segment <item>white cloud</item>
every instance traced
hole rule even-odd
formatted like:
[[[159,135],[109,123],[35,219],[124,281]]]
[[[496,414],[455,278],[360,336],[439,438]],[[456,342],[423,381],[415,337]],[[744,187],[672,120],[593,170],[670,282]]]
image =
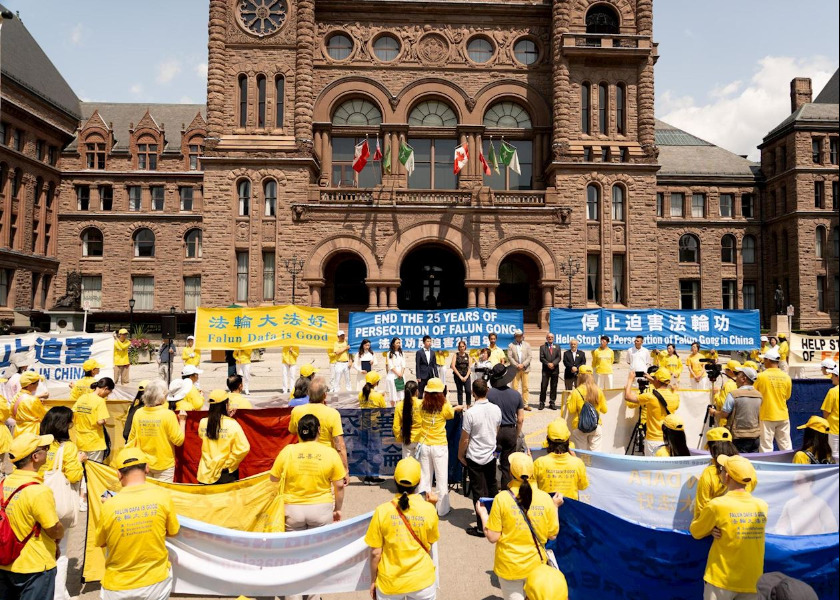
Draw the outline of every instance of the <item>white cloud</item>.
[[[174,79],[181,71],[181,63],[176,59],[168,59],[157,66],[157,74],[156,79],[157,83],[162,84],[168,83]]]
[[[197,76],[201,79],[206,79],[208,71],[208,65],[205,61],[205,63],[200,63],[196,65],[194,69]]]
[[[71,31],[70,39],[72,44],[75,46],[81,45],[83,37],[83,27],[82,23],[78,23]]]
[[[136,84],[132,84],[130,88],[130,92],[135,95],[139,95],[143,92],[143,88],[142,84],[138,83],[134,83]]]
[[[710,91],[708,101],[703,103],[690,96],[681,96],[668,89],[661,94],[657,113],[658,117],[671,124],[738,154],[747,154],[751,160],[757,160],[760,154],[756,147],[766,134],[790,114],[789,83],[795,77],[811,77],[814,97],[819,93],[836,68],[836,60],[821,56],[798,59],[790,57],[766,56],[758,61],[755,72],[745,86],[741,80],[719,84]]]
[[[185,95],[179,99],[179,103],[186,104],[193,104],[195,103],[193,99],[189,96]]]

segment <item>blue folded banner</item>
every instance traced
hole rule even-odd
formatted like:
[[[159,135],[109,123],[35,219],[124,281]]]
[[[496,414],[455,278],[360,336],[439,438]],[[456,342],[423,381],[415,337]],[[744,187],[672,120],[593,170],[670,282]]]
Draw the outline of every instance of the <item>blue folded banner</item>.
[[[672,342],[678,350],[688,350],[693,342],[698,341],[702,347],[724,350],[750,350],[760,347],[760,316],[758,310],[727,310],[597,309],[552,309],[550,311],[550,331],[555,334],[555,342],[566,346],[571,339],[576,339],[581,349],[593,349],[598,346],[602,335],[610,337],[612,347],[618,349],[630,347],[637,335],[645,336],[645,347],[663,349]]]
[[[470,308],[454,310],[350,312],[348,328],[348,342],[351,348],[357,349],[363,339],[371,340],[373,350],[388,351],[392,337],[401,338],[403,351],[410,351],[422,348],[422,338],[426,335],[431,336],[434,349],[452,350],[457,348],[458,341],[464,340],[468,348],[487,347],[489,333],[496,333],[498,337],[497,344],[505,349],[513,340],[513,331],[523,328],[523,314],[521,310],[497,310]]]

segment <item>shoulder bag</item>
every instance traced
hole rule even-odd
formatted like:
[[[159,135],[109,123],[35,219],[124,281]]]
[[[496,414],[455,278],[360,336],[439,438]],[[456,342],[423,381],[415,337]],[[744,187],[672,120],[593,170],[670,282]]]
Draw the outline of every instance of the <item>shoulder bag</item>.
[[[417,535],[411,526],[407,519],[405,515],[399,507],[397,501],[392,501],[392,503],[405,526],[411,535],[414,539],[423,549],[427,554],[431,555],[431,549],[424,544]]]
[[[527,513],[519,503],[518,499],[514,493],[510,490],[507,490],[513,499],[515,505],[518,509],[529,529],[541,562],[543,561],[543,551],[546,555],[546,562],[554,568],[560,569],[555,559],[553,552],[544,548],[540,543]]]
[[[78,519],[79,499],[77,494],[63,472],[63,458],[66,444],[62,443],[56,452],[52,468],[44,473],[44,484],[52,490],[55,500],[56,512],[59,520],[67,530],[75,525]]]

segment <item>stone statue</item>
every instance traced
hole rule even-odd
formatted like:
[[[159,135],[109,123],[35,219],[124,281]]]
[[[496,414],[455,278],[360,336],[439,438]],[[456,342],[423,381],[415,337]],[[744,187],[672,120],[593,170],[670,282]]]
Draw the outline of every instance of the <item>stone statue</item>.
[[[66,309],[81,310],[81,284],[82,276],[80,272],[72,271],[67,273],[66,288],[66,293],[57,300],[52,310],[64,308]]]
[[[780,315],[786,314],[785,310],[784,301],[784,294],[782,288],[780,284],[778,284],[775,291],[774,295],[775,305],[775,314]]]

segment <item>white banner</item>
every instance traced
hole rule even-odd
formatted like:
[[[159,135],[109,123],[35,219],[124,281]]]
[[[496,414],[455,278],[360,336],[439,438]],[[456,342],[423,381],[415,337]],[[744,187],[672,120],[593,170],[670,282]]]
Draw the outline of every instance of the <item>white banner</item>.
[[[807,336],[795,334],[791,334],[790,339],[790,351],[788,361],[790,366],[798,367],[813,366],[819,367],[820,363],[825,359],[831,359],[837,362],[840,358],[840,345],[837,337],[819,336]]]

